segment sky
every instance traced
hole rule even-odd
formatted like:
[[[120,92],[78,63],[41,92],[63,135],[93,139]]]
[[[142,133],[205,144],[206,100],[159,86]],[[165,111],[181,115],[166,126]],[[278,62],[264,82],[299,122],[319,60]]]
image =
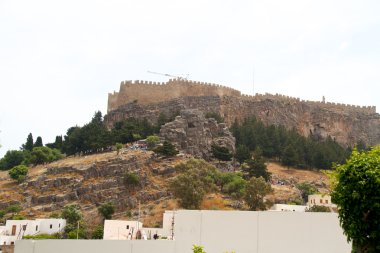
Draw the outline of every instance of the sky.
[[[25,142],[28,134],[32,133],[34,137],[42,136],[44,143],[53,142],[56,135],[64,135],[69,127],[88,123],[96,110],[100,110],[104,115],[107,110],[107,93],[117,91],[122,80],[168,81],[167,77],[148,73],[148,70],[175,75],[188,75],[188,79],[225,85],[239,90],[246,94],[261,93],[278,93],[303,99],[320,101],[324,95],[327,101],[366,106],[373,105],[380,109],[380,1],[376,0],[268,0],[264,1],[254,0],[193,0],[189,1],[173,0],[74,0],[57,1],[47,0],[0,0],[0,145],[0,158],[7,150],[18,149]]]

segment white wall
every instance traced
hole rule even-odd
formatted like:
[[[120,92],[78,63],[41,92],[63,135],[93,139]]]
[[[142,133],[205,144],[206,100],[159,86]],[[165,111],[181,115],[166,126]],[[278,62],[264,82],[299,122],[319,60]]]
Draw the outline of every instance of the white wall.
[[[220,253],[228,251],[240,253],[348,253],[352,250],[341,230],[337,214],[333,213],[272,212],[223,211],[177,211],[175,215],[175,241],[160,240],[144,241],[138,241],[70,240],[63,240],[26,241],[16,241],[16,253],[46,253],[50,252],[61,253],[87,253],[107,252],[120,253],[124,252],[135,253],[145,253],[149,252],[162,253],[191,253],[193,244],[203,245],[207,253]],[[34,248],[33,252],[29,248]]]
[[[40,234],[44,233],[48,234],[52,234],[63,231],[66,224],[66,220],[64,219],[36,219],[37,222],[39,222],[39,232]],[[50,229],[50,224],[53,227],[51,228]]]
[[[298,205],[294,205],[278,204],[274,204],[270,209],[269,211],[290,211],[301,212],[305,212],[307,207],[308,206]]]
[[[131,239],[131,234],[134,239],[136,237],[136,233],[138,229],[142,229],[143,224],[141,222],[135,221],[113,220],[105,220],[104,225],[104,230],[103,239],[106,240],[124,240]]]

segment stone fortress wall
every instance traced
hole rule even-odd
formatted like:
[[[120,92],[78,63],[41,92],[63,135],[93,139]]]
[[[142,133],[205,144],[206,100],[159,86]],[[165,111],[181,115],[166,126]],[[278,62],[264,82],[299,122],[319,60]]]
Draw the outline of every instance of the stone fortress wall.
[[[120,85],[120,92],[109,93],[108,98],[108,112],[116,109],[123,105],[133,102],[137,102],[140,104],[149,104],[162,102],[181,97],[194,96],[221,96],[219,97],[230,96],[240,97],[241,95],[240,91],[233,89],[229,87],[215,84],[177,79],[171,79],[165,83],[146,81],[122,81]]]
[[[109,93],[108,98],[108,112],[116,109],[124,105],[132,102],[136,102],[140,104],[149,104],[167,101],[175,98],[193,96],[199,97],[206,96],[217,96],[221,97],[228,96],[238,97],[244,100],[259,101],[268,99],[288,103],[300,103],[336,111],[351,113],[359,113],[372,114],[376,113],[376,106],[361,106],[321,101],[312,101],[302,100],[299,98],[277,94],[273,95],[268,93],[264,94],[257,94],[254,96],[243,94],[239,91],[229,87],[220,85],[201,82],[177,79],[171,79],[166,83],[146,81],[121,81],[119,92]]]

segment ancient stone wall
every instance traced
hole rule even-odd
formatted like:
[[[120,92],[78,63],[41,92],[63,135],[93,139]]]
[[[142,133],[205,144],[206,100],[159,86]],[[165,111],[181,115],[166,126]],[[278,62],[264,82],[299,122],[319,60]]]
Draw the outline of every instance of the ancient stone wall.
[[[108,112],[112,111],[126,104],[134,101],[140,104],[148,104],[166,101],[176,98],[188,96],[241,96],[241,92],[228,87],[215,84],[176,79],[172,79],[165,83],[141,81],[122,81],[120,85],[120,91],[108,94]]]

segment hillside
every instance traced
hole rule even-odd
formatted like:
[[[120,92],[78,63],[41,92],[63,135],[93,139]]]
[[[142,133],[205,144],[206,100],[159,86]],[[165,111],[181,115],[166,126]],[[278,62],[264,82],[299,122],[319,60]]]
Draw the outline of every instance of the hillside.
[[[96,207],[105,202],[113,202],[116,206],[116,213],[113,218],[126,219],[137,218],[139,203],[141,208],[141,219],[149,226],[159,225],[164,210],[179,208],[167,188],[168,180],[176,174],[174,166],[191,156],[178,156],[174,158],[164,159],[156,157],[153,152],[125,149],[118,155],[114,152],[110,152],[79,157],[69,157],[56,162],[31,168],[26,181],[19,185],[10,179],[6,172],[0,172],[0,210],[10,205],[17,204],[21,205],[24,210],[20,213],[28,218],[45,217],[58,212],[67,204],[78,204],[87,218],[92,221],[101,221]],[[300,194],[295,185],[300,182],[308,182],[314,185],[322,192],[327,192],[327,177],[320,172],[298,170],[285,168],[275,163],[267,163],[268,169],[272,174],[272,186],[275,192],[269,197],[273,202],[286,203],[300,198]],[[206,196],[201,208],[208,209],[233,209],[233,200],[219,193],[214,193]],[[140,185],[136,187],[126,183],[126,173],[136,173],[140,179]]]

